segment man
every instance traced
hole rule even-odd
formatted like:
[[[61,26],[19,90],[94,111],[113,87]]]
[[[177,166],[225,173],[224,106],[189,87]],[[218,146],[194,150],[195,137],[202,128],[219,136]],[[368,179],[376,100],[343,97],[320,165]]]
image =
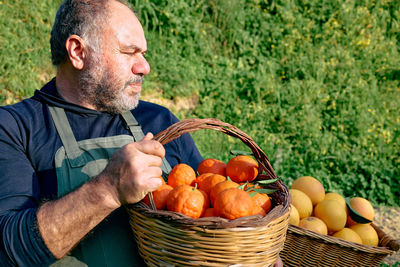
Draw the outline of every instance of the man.
[[[147,193],[161,186],[162,169],[168,172],[168,166],[183,162],[195,168],[202,159],[190,136],[186,135],[164,146],[152,139],[152,135],[178,121],[167,109],[139,100],[143,78],[151,70],[145,58],[147,46],[142,27],[126,2],[113,0],[66,0],[58,10],[51,38],[52,60],[57,69],[56,78],[47,84],[31,98],[14,105],[0,108],[0,226],[2,237],[0,247],[0,266],[46,266],[57,262],[57,267],[70,263],[75,267],[82,262],[90,266],[144,266],[143,261],[139,257],[123,204],[139,202]],[[143,139],[143,132],[148,133]]]
[[[144,262],[139,256],[123,205],[140,201],[147,193],[161,186],[160,176],[178,163],[187,163],[196,169],[202,159],[190,136],[186,134],[164,146],[152,139],[152,133],[157,133],[178,121],[166,108],[139,100],[143,79],[151,70],[145,58],[147,46],[142,27],[127,3],[122,0],[65,0],[57,13],[51,36],[52,60],[57,69],[56,78],[47,84],[31,98],[11,106],[0,107],[0,226],[2,238],[0,245],[0,266],[9,266],[91,266],[144,266]]]

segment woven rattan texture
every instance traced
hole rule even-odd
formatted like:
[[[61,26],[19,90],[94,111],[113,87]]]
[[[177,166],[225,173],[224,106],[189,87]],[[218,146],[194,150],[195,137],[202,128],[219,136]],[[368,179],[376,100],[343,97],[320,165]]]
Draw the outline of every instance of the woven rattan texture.
[[[152,209],[142,202],[127,206],[127,210],[130,216],[130,222],[136,238],[141,256],[149,266],[231,266],[237,264],[241,266],[272,266],[275,262],[279,253],[283,247],[287,232],[289,213],[289,192],[287,186],[279,180],[264,187],[278,190],[271,194],[272,209],[266,216],[262,217],[258,215],[244,217],[234,220],[228,220],[223,218],[211,217],[196,219],[177,213]],[[189,119],[180,121],[157,135],[154,139],[166,144],[184,134],[203,129],[216,130],[239,139],[250,148],[259,165],[259,173],[256,180],[275,179],[276,175],[266,155],[254,141],[246,134],[234,126],[216,119]]]
[[[380,247],[375,247],[362,245],[325,235],[321,235],[302,228],[290,225],[288,229],[287,236],[283,250],[280,254],[285,266],[362,266],[379,266],[386,256],[393,253],[399,249],[397,241],[392,239],[388,236],[377,226],[373,225],[377,232],[380,240]]]

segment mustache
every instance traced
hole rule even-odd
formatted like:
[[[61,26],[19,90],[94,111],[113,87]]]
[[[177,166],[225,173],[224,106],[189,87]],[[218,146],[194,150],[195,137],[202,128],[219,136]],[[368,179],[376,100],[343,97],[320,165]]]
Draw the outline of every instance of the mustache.
[[[144,77],[142,76],[136,76],[134,77],[125,83],[125,86],[128,86],[130,84],[142,84],[144,81]]]

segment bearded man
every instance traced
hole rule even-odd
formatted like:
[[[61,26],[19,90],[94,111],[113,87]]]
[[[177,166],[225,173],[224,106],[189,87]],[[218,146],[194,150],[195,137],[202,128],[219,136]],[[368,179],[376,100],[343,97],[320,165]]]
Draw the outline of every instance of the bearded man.
[[[146,265],[139,255],[127,215],[121,206],[142,200],[147,193],[156,190],[161,184],[160,176],[169,172],[171,167],[179,163],[185,163],[196,169],[202,158],[189,134],[185,134],[164,146],[152,139],[153,135],[179,121],[170,111],[163,107],[139,100],[144,78],[151,70],[145,57],[147,46],[142,26],[125,0],[64,0],[57,13],[50,39],[53,66],[57,69],[55,78],[35,92],[34,96],[14,105],[0,107],[0,227],[2,239],[0,245],[0,266],[142,266]],[[283,266],[279,258],[277,265]]]
[[[121,205],[139,202],[147,193],[156,189],[161,185],[160,176],[178,163],[185,163],[195,168],[202,159],[188,133],[164,146],[152,139],[153,136],[179,120],[166,108],[139,100],[144,78],[151,70],[145,57],[147,46],[142,26],[127,2],[114,0],[65,0],[58,10],[51,35],[52,61],[56,68],[56,77],[35,93],[32,97],[14,105],[0,107],[0,225],[2,240],[0,247],[0,266],[47,266],[55,262],[54,266],[145,266],[139,256],[127,215]]]

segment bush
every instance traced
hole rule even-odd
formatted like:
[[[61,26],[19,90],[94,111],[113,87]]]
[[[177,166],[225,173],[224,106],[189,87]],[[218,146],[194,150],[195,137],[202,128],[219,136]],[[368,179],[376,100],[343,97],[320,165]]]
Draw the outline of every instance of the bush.
[[[144,26],[149,48],[148,59],[153,69],[146,80],[144,92],[161,92],[159,98],[170,99],[198,96],[199,102],[195,108],[178,112],[178,117],[213,117],[231,123],[250,135],[269,157],[278,175],[289,185],[296,177],[310,175],[320,179],[329,191],[337,191],[348,196],[356,195],[368,198],[375,204],[400,205],[400,149],[399,145],[400,113],[399,95],[400,65],[399,47],[400,39],[400,2],[384,0],[370,1],[256,0],[209,1],[195,0],[143,1],[131,0]],[[51,68],[48,40],[50,28],[58,3],[47,0],[41,2],[16,0],[14,4],[0,3],[1,33],[6,37],[0,40],[0,103],[11,103],[28,96],[55,72]],[[203,157],[213,157],[227,161],[231,149],[248,149],[237,140],[217,132],[203,130],[192,133]]]

